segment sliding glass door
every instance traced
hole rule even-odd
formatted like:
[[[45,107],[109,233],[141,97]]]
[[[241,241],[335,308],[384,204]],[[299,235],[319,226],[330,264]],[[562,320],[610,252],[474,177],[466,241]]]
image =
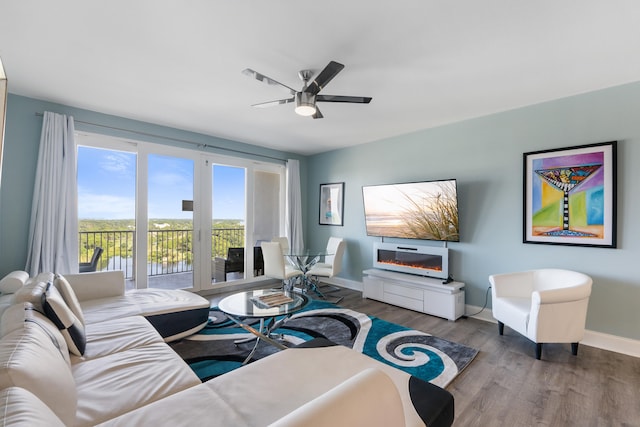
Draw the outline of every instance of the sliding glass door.
[[[87,262],[97,245],[105,250],[96,270],[123,270],[129,288],[162,288],[202,290],[245,283],[259,279],[263,272],[260,242],[283,234],[284,225],[284,169],[283,165],[202,153],[198,151],[90,134],[78,133],[78,209],[80,220],[80,245],[79,262]]]
[[[207,159],[210,165],[211,201],[210,216],[206,216],[205,223],[211,223],[211,240],[205,243],[211,250],[211,287],[238,284],[264,276],[264,265],[260,243],[280,235],[284,225],[283,219],[284,205],[284,168],[279,165],[225,159],[225,164],[215,159]]]

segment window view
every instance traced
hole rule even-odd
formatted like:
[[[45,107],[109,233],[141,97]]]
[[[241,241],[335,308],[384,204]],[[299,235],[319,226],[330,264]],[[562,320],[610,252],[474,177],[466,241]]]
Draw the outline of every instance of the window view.
[[[148,189],[147,216],[148,220],[147,247],[147,264],[148,286],[159,288],[189,288],[193,286],[193,206],[194,160],[153,154],[148,156]]]
[[[123,270],[127,279],[133,280],[134,276],[133,262],[135,235],[135,211],[136,157],[135,153],[82,146],[78,146],[77,159],[78,208],[79,228],[79,255],[80,271]]]
[[[245,275],[245,256],[244,252],[245,242],[245,169],[241,168],[214,164],[212,170],[212,283],[243,279]]]

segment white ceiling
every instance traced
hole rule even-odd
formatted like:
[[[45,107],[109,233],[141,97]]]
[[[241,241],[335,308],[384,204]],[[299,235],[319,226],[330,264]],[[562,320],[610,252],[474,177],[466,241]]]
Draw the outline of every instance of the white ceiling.
[[[636,0],[400,0],[326,0],[319,2],[272,0],[122,0],[100,1],[72,0],[13,0],[0,6],[0,51],[12,93],[106,113],[306,155],[367,142],[453,122],[634,81],[640,81],[640,3]],[[294,88],[302,87],[296,72],[307,67],[318,72],[332,59],[347,66],[321,93],[325,94],[371,96],[374,100],[369,105],[326,103],[319,104],[325,119],[315,120],[295,115],[292,104],[260,109],[249,105],[287,97],[287,93],[240,74],[248,67]]]

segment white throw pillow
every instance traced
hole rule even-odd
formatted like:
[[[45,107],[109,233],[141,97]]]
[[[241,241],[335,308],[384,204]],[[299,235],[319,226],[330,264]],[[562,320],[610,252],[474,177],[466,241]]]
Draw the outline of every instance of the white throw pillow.
[[[73,312],[80,321],[84,327],[86,324],[82,310],[76,295],[73,289],[67,280],[61,274],[56,274],[54,281],[54,286],[58,289],[67,305]]]
[[[12,294],[19,290],[25,283],[29,277],[28,273],[24,271],[14,271],[4,276],[0,281],[0,292],[3,294]]]
[[[42,298],[42,305],[44,312],[47,316],[60,330],[67,343],[70,352],[78,356],[83,356],[86,345],[86,339],[84,326],[69,307],[66,304],[62,296],[56,287],[49,284],[47,289]]]
[[[31,278],[27,281],[27,285],[28,284],[32,282],[42,282],[47,283],[53,281],[55,275],[51,272],[42,272]]]
[[[14,299],[15,303],[23,303],[27,302],[33,304],[37,311],[42,311],[42,297],[47,287],[47,283],[40,281],[29,280],[25,285],[14,294]]]

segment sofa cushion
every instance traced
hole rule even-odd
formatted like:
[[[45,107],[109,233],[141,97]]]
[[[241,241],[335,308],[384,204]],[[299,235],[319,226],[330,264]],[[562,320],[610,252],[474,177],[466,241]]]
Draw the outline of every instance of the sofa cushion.
[[[83,356],[71,356],[72,363],[78,363],[84,360],[88,360],[97,358],[139,347],[145,346],[151,344],[162,343],[163,339],[145,318],[141,316],[132,316],[116,319],[106,320],[102,322],[87,324],[85,328],[87,343]]]
[[[32,323],[42,329],[51,340],[54,346],[59,352],[67,364],[70,364],[69,351],[65,340],[61,333],[51,320],[41,313],[37,311],[31,303],[22,303],[13,305],[4,312],[0,320],[0,338],[14,331],[23,329],[27,322]]]
[[[78,398],[76,426],[92,426],[201,383],[199,379],[183,360],[165,343],[156,343],[73,364],[71,368],[76,381]]]
[[[53,411],[49,408],[38,398],[27,390],[17,387],[10,387],[0,391],[0,410],[2,425],[7,426],[51,427],[65,427],[64,423],[59,419]]]
[[[15,302],[15,296],[12,294],[7,294],[5,295],[0,295],[0,317],[4,312],[4,311],[14,304]]]
[[[369,368],[357,374],[291,412],[271,425],[271,427],[318,427],[342,425],[352,427],[377,427],[405,426],[403,408],[398,391],[390,378],[380,370]]]
[[[141,315],[139,307],[125,295],[109,297],[91,300],[81,301],[81,307],[87,325],[93,323],[98,323],[106,320],[132,316]]]
[[[75,382],[69,367],[53,344],[50,338],[39,325],[26,321],[24,328],[9,333],[0,340],[0,390],[14,386],[24,388],[33,394],[47,406],[67,425],[73,425],[75,421],[77,398]]]
[[[194,420],[190,425],[208,425],[242,427],[250,425],[247,420],[243,419],[235,412],[233,407],[226,402],[208,386],[204,384],[199,384],[135,410],[98,424],[99,427],[161,426],[181,426],[189,424],[185,419],[185,414],[188,414],[188,420]]]
[[[54,285],[59,291],[68,307],[71,309],[74,314],[83,325],[84,327],[85,322],[81,307],[75,293],[73,289],[67,280],[62,275],[56,274],[54,281]]]
[[[14,271],[4,276],[0,281],[0,293],[5,294],[13,294],[23,286],[29,277],[28,273],[24,271]]]
[[[278,352],[208,381],[205,383],[226,402],[237,402],[236,396],[243,396],[243,401],[249,401],[252,405],[238,404],[234,406],[238,417],[249,420],[255,418],[255,414],[260,414],[260,421],[253,425],[266,425],[274,422],[296,409],[366,369],[373,368],[380,370],[389,376],[398,390],[403,407],[406,426],[443,425],[451,425],[453,418],[453,397],[446,391],[432,384],[419,380],[427,390],[420,390],[422,394],[431,393],[447,396],[446,405],[439,401],[433,407],[415,408],[410,386],[413,377],[407,373],[343,346],[336,346],[317,348],[292,348]],[[277,378],[278,387],[284,390],[293,390],[297,392],[288,394],[286,399],[280,399],[277,405],[273,405],[273,397],[263,391],[273,389],[274,378]]]
[[[511,297],[501,298],[501,304],[494,309],[494,317],[510,327],[514,330],[526,336],[527,334],[529,320],[531,308],[531,298]]]
[[[55,286],[48,286],[42,298],[42,304],[44,312],[60,330],[66,341],[70,351],[74,354],[80,356],[84,353],[86,345],[86,339],[84,327],[80,321],[66,304],[62,296]]]
[[[95,323],[110,319],[139,315],[145,316],[166,341],[172,341],[194,333],[203,328],[207,323],[210,305],[208,300],[196,294],[182,290],[149,289],[130,290],[121,296],[82,301],[81,305],[87,324]]]
[[[284,417],[278,421],[283,426],[395,426],[404,425],[403,420],[402,404],[392,381],[380,371],[371,369],[348,379],[324,395],[317,396],[300,408],[294,408],[294,413],[282,412]],[[268,425],[270,419],[258,410],[250,411],[253,401],[237,396],[229,401],[229,394],[217,392],[207,384],[200,384],[105,422],[100,427],[158,425],[174,426],[185,425],[185,413],[192,420],[201,420],[200,424],[237,427],[262,426]],[[269,389],[255,391],[260,400],[268,401],[271,407],[277,407],[286,402],[294,390],[286,388],[279,389],[284,393],[278,398],[274,399],[272,392],[279,392],[272,384]],[[242,381],[248,385],[251,385],[251,376],[245,376]],[[239,407],[246,407],[248,412],[236,410]]]

